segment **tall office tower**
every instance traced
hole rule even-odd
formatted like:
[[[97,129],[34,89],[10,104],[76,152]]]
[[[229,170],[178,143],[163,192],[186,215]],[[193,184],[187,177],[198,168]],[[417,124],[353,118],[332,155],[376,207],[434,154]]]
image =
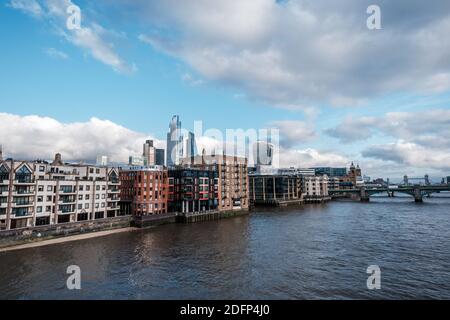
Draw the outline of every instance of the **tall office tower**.
[[[183,132],[180,119],[178,115],[174,115],[169,125],[169,131],[167,135],[167,165],[170,166],[178,165],[181,163],[181,159],[188,157],[192,157],[196,155],[196,149],[195,136],[193,132],[188,132],[187,136],[184,135]]]
[[[178,115],[172,117],[172,119],[169,125],[169,131],[167,135],[167,166],[171,166],[176,165],[180,157],[180,151],[182,153],[182,141],[181,122]]]
[[[268,142],[263,141],[259,141],[254,144],[254,160],[256,165],[259,166],[263,165],[266,166],[271,166],[273,161],[273,159],[274,145]]]
[[[165,150],[163,149],[156,149],[156,162],[155,164],[159,166],[164,166],[165,164]]]
[[[194,133],[190,132],[189,132],[187,137],[184,140],[184,145],[182,158],[187,158],[196,156],[197,154],[196,146],[195,137]]]
[[[144,145],[143,148],[143,152],[144,164],[150,166],[155,165],[156,159],[156,149],[153,144],[153,140],[147,140]]]

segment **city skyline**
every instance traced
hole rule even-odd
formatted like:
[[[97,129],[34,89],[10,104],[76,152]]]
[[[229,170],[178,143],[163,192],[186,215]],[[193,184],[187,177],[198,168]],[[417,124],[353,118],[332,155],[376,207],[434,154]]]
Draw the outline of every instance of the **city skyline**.
[[[450,93],[450,67],[446,61],[450,49],[436,39],[449,28],[449,4],[439,1],[432,7],[409,1],[408,12],[419,17],[410,23],[398,6],[379,0],[383,15],[383,29],[374,31],[365,27],[367,1],[345,1],[342,8],[319,1],[277,1],[259,0],[244,5],[239,1],[225,1],[217,12],[205,1],[192,1],[182,4],[168,2],[120,1],[89,3],[85,1],[47,0],[43,1],[13,0],[0,7],[1,36],[5,48],[1,54],[0,137],[5,157],[24,158],[50,158],[56,152],[61,152],[67,160],[92,160],[103,154],[111,156],[112,161],[127,162],[129,154],[140,154],[144,140],[153,139],[157,148],[164,148],[169,119],[175,114],[180,115],[184,127],[191,131],[195,120],[203,120],[205,127],[221,129],[280,128],[282,167],[347,166],[353,161],[360,163],[366,174],[375,177],[429,176],[439,178],[450,174]],[[65,30],[64,7],[73,3],[80,7],[82,13],[81,32]],[[226,15],[233,22],[225,25],[204,18],[214,14],[219,21]],[[326,20],[334,14],[347,21],[331,25]],[[425,52],[432,52],[425,61],[420,54]],[[228,48],[220,45],[223,40]]]

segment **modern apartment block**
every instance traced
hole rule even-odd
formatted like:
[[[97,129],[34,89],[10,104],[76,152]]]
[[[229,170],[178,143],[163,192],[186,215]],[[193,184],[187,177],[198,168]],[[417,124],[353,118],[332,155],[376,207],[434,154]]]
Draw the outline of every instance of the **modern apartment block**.
[[[61,155],[57,154],[53,162],[37,161],[32,162],[8,160],[0,162],[0,229],[12,229],[100,219],[115,217],[120,215],[119,208],[119,173],[117,168],[98,167],[93,165],[84,165],[64,164],[61,159]]]
[[[122,213],[137,216],[149,216],[168,213],[168,171],[162,166],[131,166],[124,168],[120,168],[121,194],[120,192],[121,200],[120,205]]]
[[[248,172],[248,162],[247,158],[223,155],[204,155],[181,159],[181,164],[193,167],[201,168],[217,172],[217,195],[218,205],[217,210],[221,211],[244,210],[249,210],[249,191],[248,187],[249,183]]]
[[[302,177],[298,175],[285,175],[275,174],[267,175],[258,174],[249,176],[250,186],[250,200],[255,205],[265,205],[270,204],[275,205],[279,205],[291,202],[296,202],[300,203],[303,199],[302,188]]]
[[[218,206],[218,172],[209,168],[200,168],[181,167],[169,170],[169,212],[192,213],[197,213],[217,210]]]

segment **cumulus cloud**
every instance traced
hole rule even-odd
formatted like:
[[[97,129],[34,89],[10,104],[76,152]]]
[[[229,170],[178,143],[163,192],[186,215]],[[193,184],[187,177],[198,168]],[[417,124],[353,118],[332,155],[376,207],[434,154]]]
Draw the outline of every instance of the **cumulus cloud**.
[[[270,124],[279,129],[280,135],[280,142],[282,146],[288,148],[307,142],[311,141],[318,137],[316,133],[312,124],[304,121],[289,120],[287,121],[275,121]]]
[[[424,146],[433,147],[450,148],[450,110],[444,109],[431,109],[422,111],[410,112],[389,112],[382,116],[364,117],[359,118],[349,117],[347,118],[334,128],[326,130],[327,134],[338,139],[344,143],[348,143],[368,139],[378,132],[386,136],[407,140]]]
[[[327,134],[338,139],[346,144],[371,138],[377,135],[381,135],[385,138],[390,138],[395,140],[389,143],[373,145],[365,148],[362,152],[363,157],[375,159],[403,165],[407,167],[438,169],[444,172],[450,168],[450,110],[442,109],[432,109],[413,112],[389,112],[382,116],[364,117],[358,118],[350,117],[343,120],[339,125],[334,128],[326,130]]]
[[[390,161],[410,167],[436,169],[438,169],[443,171],[450,170],[450,154],[449,150],[445,150],[429,148],[414,143],[403,141],[402,140],[397,142],[383,145],[375,145],[362,152],[363,157],[373,158],[385,161]]]
[[[112,162],[126,163],[129,155],[140,155],[142,151],[142,143],[148,138],[145,134],[133,131],[110,121],[93,118],[86,122],[62,123],[52,118],[34,115],[22,116],[5,113],[0,113],[0,144],[2,144],[5,155],[17,159],[33,160],[38,159],[52,159],[55,153],[60,152],[66,161],[76,161],[80,160],[89,161],[95,160],[97,155],[107,155]],[[159,147],[165,144],[161,141],[154,140]]]
[[[346,156],[330,151],[322,151],[311,148],[303,149],[297,149],[293,148],[289,149],[281,148],[280,151],[280,163],[281,167],[293,167],[308,168],[320,166],[347,167],[350,161]]]
[[[434,1],[432,5],[419,0],[379,1],[382,12],[383,30],[371,31],[366,28],[366,8],[374,2],[367,0],[345,0],[334,3],[323,0],[294,0],[286,1],[262,0],[246,1],[236,0],[220,1],[196,0],[179,2],[175,0],[153,1],[136,0],[128,6],[137,8],[144,19],[159,32],[151,32],[139,38],[157,49],[182,60],[207,79],[237,87],[253,96],[277,106],[289,105],[298,107],[325,102],[336,106],[362,105],[371,97],[398,91],[425,92],[442,92],[450,89],[450,63],[448,59],[450,52],[450,43],[445,40],[450,29],[450,3],[446,1]],[[115,0],[116,3],[127,3],[122,0]]]

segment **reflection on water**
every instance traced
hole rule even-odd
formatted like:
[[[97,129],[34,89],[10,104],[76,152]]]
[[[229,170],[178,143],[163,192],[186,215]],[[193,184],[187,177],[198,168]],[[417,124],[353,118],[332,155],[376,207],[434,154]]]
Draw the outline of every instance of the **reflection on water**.
[[[274,209],[255,212],[249,216],[190,225],[167,225],[152,229],[118,234],[111,236],[0,254],[0,298],[7,299],[306,299],[417,298],[450,298],[450,251],[448,247],[450,239],[450,199],[428,198],[424,204],[415,204],[408,198],[375,198],[371,203],[340,202],[282,210]],[[65,286],[67,278],[66,268],[70,265],[79,265],[82,271],[82,291],[68,291]],[[366,270],[369,265],[379,265],[382,270],[382,291],[368,291],[366,285],[367,277]]]

